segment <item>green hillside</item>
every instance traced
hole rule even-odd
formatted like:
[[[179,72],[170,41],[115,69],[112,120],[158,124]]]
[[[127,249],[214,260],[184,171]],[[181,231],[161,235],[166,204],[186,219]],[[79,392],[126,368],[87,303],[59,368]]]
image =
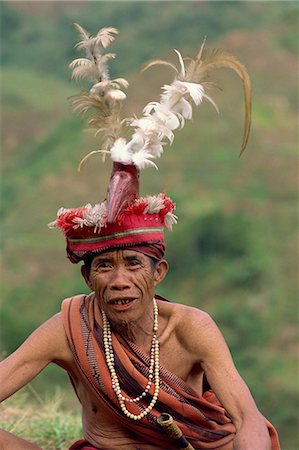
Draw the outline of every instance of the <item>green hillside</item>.
[[[206,34],[207,46],[225,48],[238,57],[248,68],[253,83],[253,115],[251,135],[246,153],[239,159],[243,122],[242,83],[234,73],[221,69],[213,75],[213,81],[223,89],[210,92],[220,109],[220,116],[207,102],[195,110],[193,120],[177,133],[173,145],[166,149],[158,162],[159,170],[145,169],[141,176],[142,193],[166,191],[177,203],[178,225],[167,236],[170,273],[159,293],[176,301],[198,306],[212,314],[228,342],[238,369],[248,384],[261,410],[278,429],[284,450],[295,450],[299,445],[296,423],[298,408],[296,365],[298,274],[297,170],[298,146],[296,113],[298,102],[298,3],[291,2],[1,2],[1,7],[2,66],[1,75],[2,174],[1,216],[2,220],[2,256],[1,341],[4,354],[13,351],[35,327],[59,310],[63,298],[86,290],[78,267],[66,261],[63,236],[47,229],[47,223],[53,220],[59,207],[74,207],[104,199],[111,166],[108,160],[104,164],[95,156],[87,162],[80,173],[76,171],[78,163],[85,154],[100,147],[100,138],[83,131],[84,123],[70,112],[68,98],[79,91],[79,86],[69,81],[68,63],[78,54],[72,48],[79,38],[70,25],[77,21],[93,33],[103,26],[116,26],[121,33],[110,50],[117,53],[117,59],[111,63],[111,77],[126,77],[130,83],[126,115],[140,114],[145,103],[158,99],[161,85],[172,81],[173,74],[165,68],[153,68],[140,77],[138,70],[146,60],[159,57],[175,60],[174,47],[188,55],[196,53]],[[45,392],[54,392],[58,383],[66,389],[67,377],[56,368],[49,368],[32,384],[42,397]]]

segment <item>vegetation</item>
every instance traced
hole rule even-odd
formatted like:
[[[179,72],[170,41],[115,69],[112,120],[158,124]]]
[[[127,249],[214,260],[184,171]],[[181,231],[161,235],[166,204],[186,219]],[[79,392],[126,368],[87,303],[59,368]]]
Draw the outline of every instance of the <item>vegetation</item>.
[[[1,413],[0,422],[0,427],[39,446],[44,450],[64,450],[77,440],[82,439],[81,424],[81,420],[78,411],[64,408],[62,400],[63,396],[61,392],[57,390],[55,394],[48,400],[41,399],[31,386],[27,391],[20,392],[14,397],[1,404],[0,409]],[[28,402],[28,398],[33,398],[35,399]]]
[[[87,291],[77,268],[66,261],[62,236],[47,229],[46,224],[54,219],[57,209],[102,201],[110,174],[110,164],[94,157],[88,161],[78,175],[75,168],[86,153],[100,147],[100,140],[82,132],[82,120],[70,114],[67,98],[78,92],[79,87],[68,82],[69,73],[67,65],[76,55],[72,48],[78,37],[70,25],[77,21],[93,33],[103,26],[115,26],[121,32],[111,50],[117,52],[117,60],[111,62],[111,77],[123,76],[129,80],[127,115],[140,113],[147,102],[158,98],[160,86],[171,81],[173,74],[165,68],[153,69],[139,78],[136,70],[149,58],[169,58],[176,47],[185,54],[194,54],[207,34],[207,46],[227,48],[247,66],[253,82],[253,125],[248,147],[242,158],[238,159],[243,124],[241,83],[235,75],[220,70],[213,79],[223,90],[210,92],[222,111],[219,118],[208,104],[201,105],[185,128],[177,133],[175,141],[158,162],[159,172],[149,169],[142,171],[142,193],[165,191],[177,202],[178,225],[167,235],[170,272],[159,293],[174,300],[197,306],[207,311],[215,318],[229,345],[238,369],[248,384],[261,410],[278,429],[284,450],[294,450],[299,444],[296,423],[297,414],[296,345],[298,322],[296,299],[298,295],[297,264],[297,187],[296,170],[298,141],[296,135],[298,26],[298,4],[293,2],[3,2],[1,6],[2,61],[1,78],[2,146],[2,242],[4,266],[2,272],[1,341],[5,354],[13,351],[37,325],[59,310],[62,298]],[[37,410],[32,392],[26,391],[4,404],[4,421],[8,430],[13,429],[21,435],[30,436],[46,449],[63,448],[80,434],[79,417],[68,416],[66,412],[72,403],[67,377],[57,367],[49,367],[31,385],[42,399]],[[66,393],[59,409],[57,403],[57,385]]]

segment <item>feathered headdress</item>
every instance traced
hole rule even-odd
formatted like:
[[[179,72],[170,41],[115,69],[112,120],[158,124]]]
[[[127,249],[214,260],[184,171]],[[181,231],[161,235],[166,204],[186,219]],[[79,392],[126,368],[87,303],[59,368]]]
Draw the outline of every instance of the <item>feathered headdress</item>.
[[[113,168],[106,201],[93,207],[89,204],[82,208],[68,210],[60,208],[56,221],[49,226],[62,228],[68,240],[68,249],[73,246],[69,243],[74,242],[72,253],[74,260],[75,245],[87,239],[91,240],[93,236],[96,241],[110,233],[109,227],[117,225],[122,227],[122,233],[125,233],[128,217],[138,211],[142,216],[142,224],[145,218],[150,220],[146,223],[152,223],[152,214],[156,215],[154,221],[159,223],[160,228],[166,227],[170,228],[177,221],[174,212],[175,205],[163,194],[139,199],[139,171],[150,166],[157,167],[154,161],[162,155],[165,146],[173,142],[175,130],[183,128],[186,120],[192,119],[192,107],[200,105],[205,98],[218,110],[217,105],[207,93],[212,84],[208,80],[208,75],[212,70],[222,67],[232,68],[243,80],[245,104],[245,125],[240,155],[244,151],[249,137],[251,114],[251,89],[249,76],[244,66],[232,55],[227,52],[216,49],[211,51],[205,50],[205,40],[195,58],[183,58],[179,51],[175,49],[178,59],[178,66],[164,60],[154,60],[143,66],[143,71],[157,65],[166,65],[175,72],[175,77],[171,84],[162,86],[160,101],[150,102],[144,107],[142,118],[121,118],[121,111],[126,95],[123,90],[129,86],[125,78],[109,79],[108,60],[115,58],[115,54],[102,52],[110,45],[118,31],[114,28],[103,28],[93,37],[78,24],[74,24],[83,39],[75,46],[86,51],[86,57],[76,59],[68,65],[72,71],[72,78],[76,80],[87,78],[93,83],[89,91],[83,91],[72,99],[73,110],[83,115],[89,114],[88,127],[94,130],[96,135],[101,133],[102,137],[101,149],[90,152],[82,160],[78,168],[92,155],[99,153],[104,157],[109,154],[113,162]],[[125,131],[131,130],[130,138],[124,137]],[[84,245],[78,255],[81,259],[85,249]]]

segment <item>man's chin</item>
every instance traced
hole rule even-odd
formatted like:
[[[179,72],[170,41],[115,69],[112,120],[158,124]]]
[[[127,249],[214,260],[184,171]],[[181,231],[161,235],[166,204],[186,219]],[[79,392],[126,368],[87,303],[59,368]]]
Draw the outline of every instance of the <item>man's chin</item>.
[[[123,317],[121,318],[117,318],[117,320],[115,320],[111,319],[110,321],[112,330],[117,333],[121,336],[133,342],[135,341],[137,327],[136,322],[128,317],[127,318]]]

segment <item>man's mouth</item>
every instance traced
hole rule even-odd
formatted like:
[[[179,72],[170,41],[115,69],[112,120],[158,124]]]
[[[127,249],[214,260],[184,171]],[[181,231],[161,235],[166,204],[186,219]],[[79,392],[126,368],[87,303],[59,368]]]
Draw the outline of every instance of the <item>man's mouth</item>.
[[[125,305],[130,303],[136,299],[134,298],[126,298],[124,299],[120,299],[110,300],[108,303],[111,305]]]

